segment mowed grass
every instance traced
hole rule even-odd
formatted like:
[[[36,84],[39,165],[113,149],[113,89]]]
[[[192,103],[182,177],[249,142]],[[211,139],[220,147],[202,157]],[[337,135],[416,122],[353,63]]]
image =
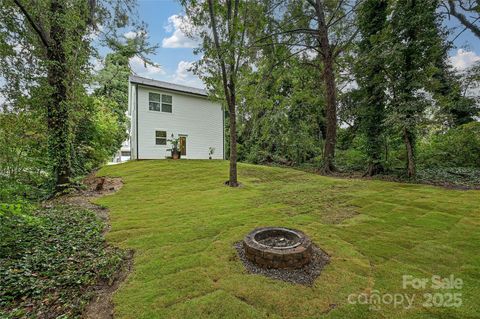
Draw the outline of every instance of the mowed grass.
[[[479,318],[480,313],[480,191],[458,191],[420,185],[328,178],[291,169],[239,164],[240,188],[229,188],[223,185],[228,173],[228,161],[170,161],[164,160],[131,162],[103,168],[98,174],[122,177],[126,185],[116,194],[99,199],[98,203],[109,208],[112,227],[106,238],[115,245],[135,250],[134,269],[114,296],[116,318],[417,318]],[[332,258],[312,288],[246,273],[232,245],[253,228],[266,225],[297,228],[305,232]],[[433,275],[447,276],[452,275],[463,280],[463,288],[458,290],[434,290],[429,283],[425,289],[402,288],[402,275],[409,275],[419,278],[429,278]],[[367,304],[349,304],[348,297],[352,294],[403,294],[414,295],[414,302],[409,309],[405,300],[403,305],[383,304],[372,307]],[[461,293],[462,306],[458,307],[427,307],[425,293]]]

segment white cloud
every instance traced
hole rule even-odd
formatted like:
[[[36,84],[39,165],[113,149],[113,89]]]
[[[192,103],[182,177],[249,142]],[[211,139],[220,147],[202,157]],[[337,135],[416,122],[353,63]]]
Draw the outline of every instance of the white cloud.
[[[465,70],[466,69],[473,65],[475,62],[480,61],[480,56],[475,53],[476,52],[471,51],[467,51],[463,49],[458,49],[456,55],[450,57],[449,60],[453,67],[459,71]]]
[[[198,40],[196,39],[189,38],[185,33],[186,30],[192,30],[193,26],[188,19],[182,16],[178,15],[173,15],[168,18],[168,24],[165,26],[165,30],[169,33],[173,32],[173,34],[169,37],[164,38],[162,41],[162,48],[194,48],[198,46]]]
[[[175,73],[172,77],[172,82],[189,86],[200,88],[204,88],[205,86],[203,82],[190,70],[193,66],[193,62],[185,61],[180,61],[177,66]]]
[[[125,33],[124,34],[123,36],[128,39],[133,39],[137,37],[138,33],[134,31],[130,31]]]
[[[101,70],[104,66],[104,64],[102,60],[97,58],[93,58],[91,59],[90,60],[91,65],[92,64],[94,72],[97,72]]]
[[[152,78],[157,78],[163,75],[165,75],[165,71],[159,66],[145,65],[145,64],[142,59],[136,56],[132,57],[129,61],[131,67],[134,73],[140,75],[138,76],[142,76]]]

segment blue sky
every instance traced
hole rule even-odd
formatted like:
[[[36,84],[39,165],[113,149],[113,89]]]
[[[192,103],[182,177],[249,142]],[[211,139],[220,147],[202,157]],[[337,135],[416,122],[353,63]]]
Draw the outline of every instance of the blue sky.
[[[180,29],[181,20],[180,17],[183,16],[183,10],[178,1],[168,0],[138,0],[138,13],[140,18],[148,24],[148,33],[152,44],[157,44],[159,47],[156,53],[150,58],[159,65],[161,69],[148,67],[146,70],[138,59],[130,62],[135,72],[142,76],[199,87],[203,87],[202,82],[188,70],[192,62],[199,59],[193,53],[193,48],[196,45],[194,41],[186,37]]]
[[[145,69],[139,59],[132,60],[131,64],[135,72],[141,76],[199,87],[203,87],[202,82],[196,77],[188,71],[190,64],[199,58],[193,54],[193,49],[195,42],[187,38],[179,28],[182,22],[179,17],[183,15],[183,10],[178,1],[172,0],[138,0],[138,13],[140,18],[148,24],[148,32],[152,43],[160,45],[156,53],[150,58],[160,66],[160,68],[154,68],[150,67]],[[458,69],[463,69],[469,66],[476,61],[480,60],[480,41],[468,30],[460,34],[455,41],[456,48],[450,52],[451,60],[452,64]],[[454,34],[458,34],[463,28],[454,17],[445,24],[450,28],[455,28]]]

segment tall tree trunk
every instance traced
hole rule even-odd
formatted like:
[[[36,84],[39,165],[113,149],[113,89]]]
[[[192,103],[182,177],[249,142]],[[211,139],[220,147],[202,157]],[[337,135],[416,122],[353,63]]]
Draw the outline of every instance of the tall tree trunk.
[[[414,49],[413,45],[417,40],[417,36],[416,29],[410,25],[407,30],[409,45],[405,51],[405,73],[403,86],[404,88],[404,106],[415,102],[413,97],[414,91],[413,84],[414,80],[413,73],[415,72],[414,61]],[[410,120],[416,116],[411,109],[407,108],[406,111],[406,117],[403,130],[404,143],[405,143],[407,159],[407,176],[412,177],[416,175],[415,166],[415,134],[414,129],[416,124],[414,119],[413,121],[413,126]],[[414,12],[416,4],[416,0],[411,0],[410,5],[410,9]]]
[[[237,149],[236,126],[236,91],[234,78],[235,68],[235,59],[231,59],[230,64],[230,77],[228,77],[225,60],[220,44],[217,27],[214,10],[213,0],[208,0],[209,13],[210,17],[211,25],[218,61],[220,65],[223,86],[225,98],[229,109],[230,141],[230,165],[228,186],[233,187],[238,187],[237,172]],[[235,5],[234,20],[236,16],[238,8],[238,0],[236,0]],[[227,1],[229,16],[230,20],[231,1]],[[230,36],[230,41],[233,42],[232,36]],[[232,32],[229,24],[229,32]]]
[[[330,173],[335,170],[334,162],[336,141],[337,119],[336,96],[336,87],[334,71],[334,58],[331,46],[330,45],[328,35],[328,27],[325,21],[325,15],[324,4],[322,0],[316,0],[316,11],[318,22],[318,35],[320,46],[321,57],[323,64],[323,77],[326,93],[326,129],[324,150],[323,157],[323,164],[322,171],[325,173]]]
[[[71,152],[72,148],[71,137],[71,129],[67,88],[68,83],[65,77],[67,73],[67,60],[63,46],[66,40],[66,31],[63,25],[66,12],[65,5],[62,1],[54,0],[50,1],[50,10],[49,33],[41,21],[36,21],[20,0],[13,0],[39,38],[47,57],[47,80],[50,86],[51,92],[48,100],[46,104],[47,114],[48,140],[48,155],[51,162],[55,186],[55,192],[60,192],[66,188],[70,182],[72,173],[71,164]]]
[[[359,74],[358,81],[363,97],[361,105],[362,114],[361,119],[361,126],[366,138],[366,145],[365,150],[368,157],[368,165],[364,176],[372,176],[383,172],[382,157],[383,150],[382,137],[384,133],[385,105],[385,84],[383,68],[384,62],[375,49],[378,43],[372,42],[372,38],[381,33],[384,29],[387,15],[387,8],[388,4],[387,0],[367,0],[363,2],[358,15],[358,22],[360,31],[362,35],[362,40],[359,45],[359,57],[362,61],[358,68],[357,74]]]
[[[367,140],[366,152],[368,157],[368,166],[364,176],[372,176],[384,172],[384,168],[382,164],[382,153],[383,149],[382,141],[382,137],[384,133],[384,129],[383,122],[385,117],[384,114],[384,102],[383,91],[378,88],[382,86],[377,81],[377,87],[373,87],[371,84],[367,84],[366,90],[374,100],[369,99],[368,105],[363,106],[369,109],[365,111],[365,124],[364,124],[366,131],[365,133]],[[375,75],[369,77],[373,84],[375,84],[374,80]],[[374,72],[382,72],[379,69],[374,67]]]
[[[404,142],[406,147],[407,157],[407,177],[411,177],[415,176],[415,170],[414,149],[414,137],[412,133],[406,128],[404,128],[403,131]]]
[[[59,192],[65,189],[70,182],[72,172],[71,167],[71,131],[69,113],[69,107],[67,99],[67,89],[65,81],[66,67],[66,57],[64,51],[63,45],[65,41],[65,33],[64,29],[60,24],[65,13],[65,9],[59,1],[53,0],[51,4],[52,22],[51,20],[50,35],[51,42],[47,50],[47,57],[49,61],[47,79],[52,91],[47,107],[47,121],[49,134],[48,143],[49,156],[53,163],[53,169],[55,181],[55,191]]]
[[[229,109],[229,117],[230,139],[230,160],[229,183],[229,187],[234,187],[238,186],[237,173],[237,144],[236,121],[236,105],[235,86],[231,82],[230,87],[230,102],[228,103]]]

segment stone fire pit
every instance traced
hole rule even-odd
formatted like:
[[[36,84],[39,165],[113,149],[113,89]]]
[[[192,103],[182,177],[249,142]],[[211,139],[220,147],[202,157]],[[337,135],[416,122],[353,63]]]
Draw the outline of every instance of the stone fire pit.
[[[312,244],[310,239],[301,231],[279,227],[265,227],[256,229],[244,237],[243,245],[245,252],[245,257],[250,261],[262,268],[277,269],[297,269],[302,267],[311,262],[312,256]]]

